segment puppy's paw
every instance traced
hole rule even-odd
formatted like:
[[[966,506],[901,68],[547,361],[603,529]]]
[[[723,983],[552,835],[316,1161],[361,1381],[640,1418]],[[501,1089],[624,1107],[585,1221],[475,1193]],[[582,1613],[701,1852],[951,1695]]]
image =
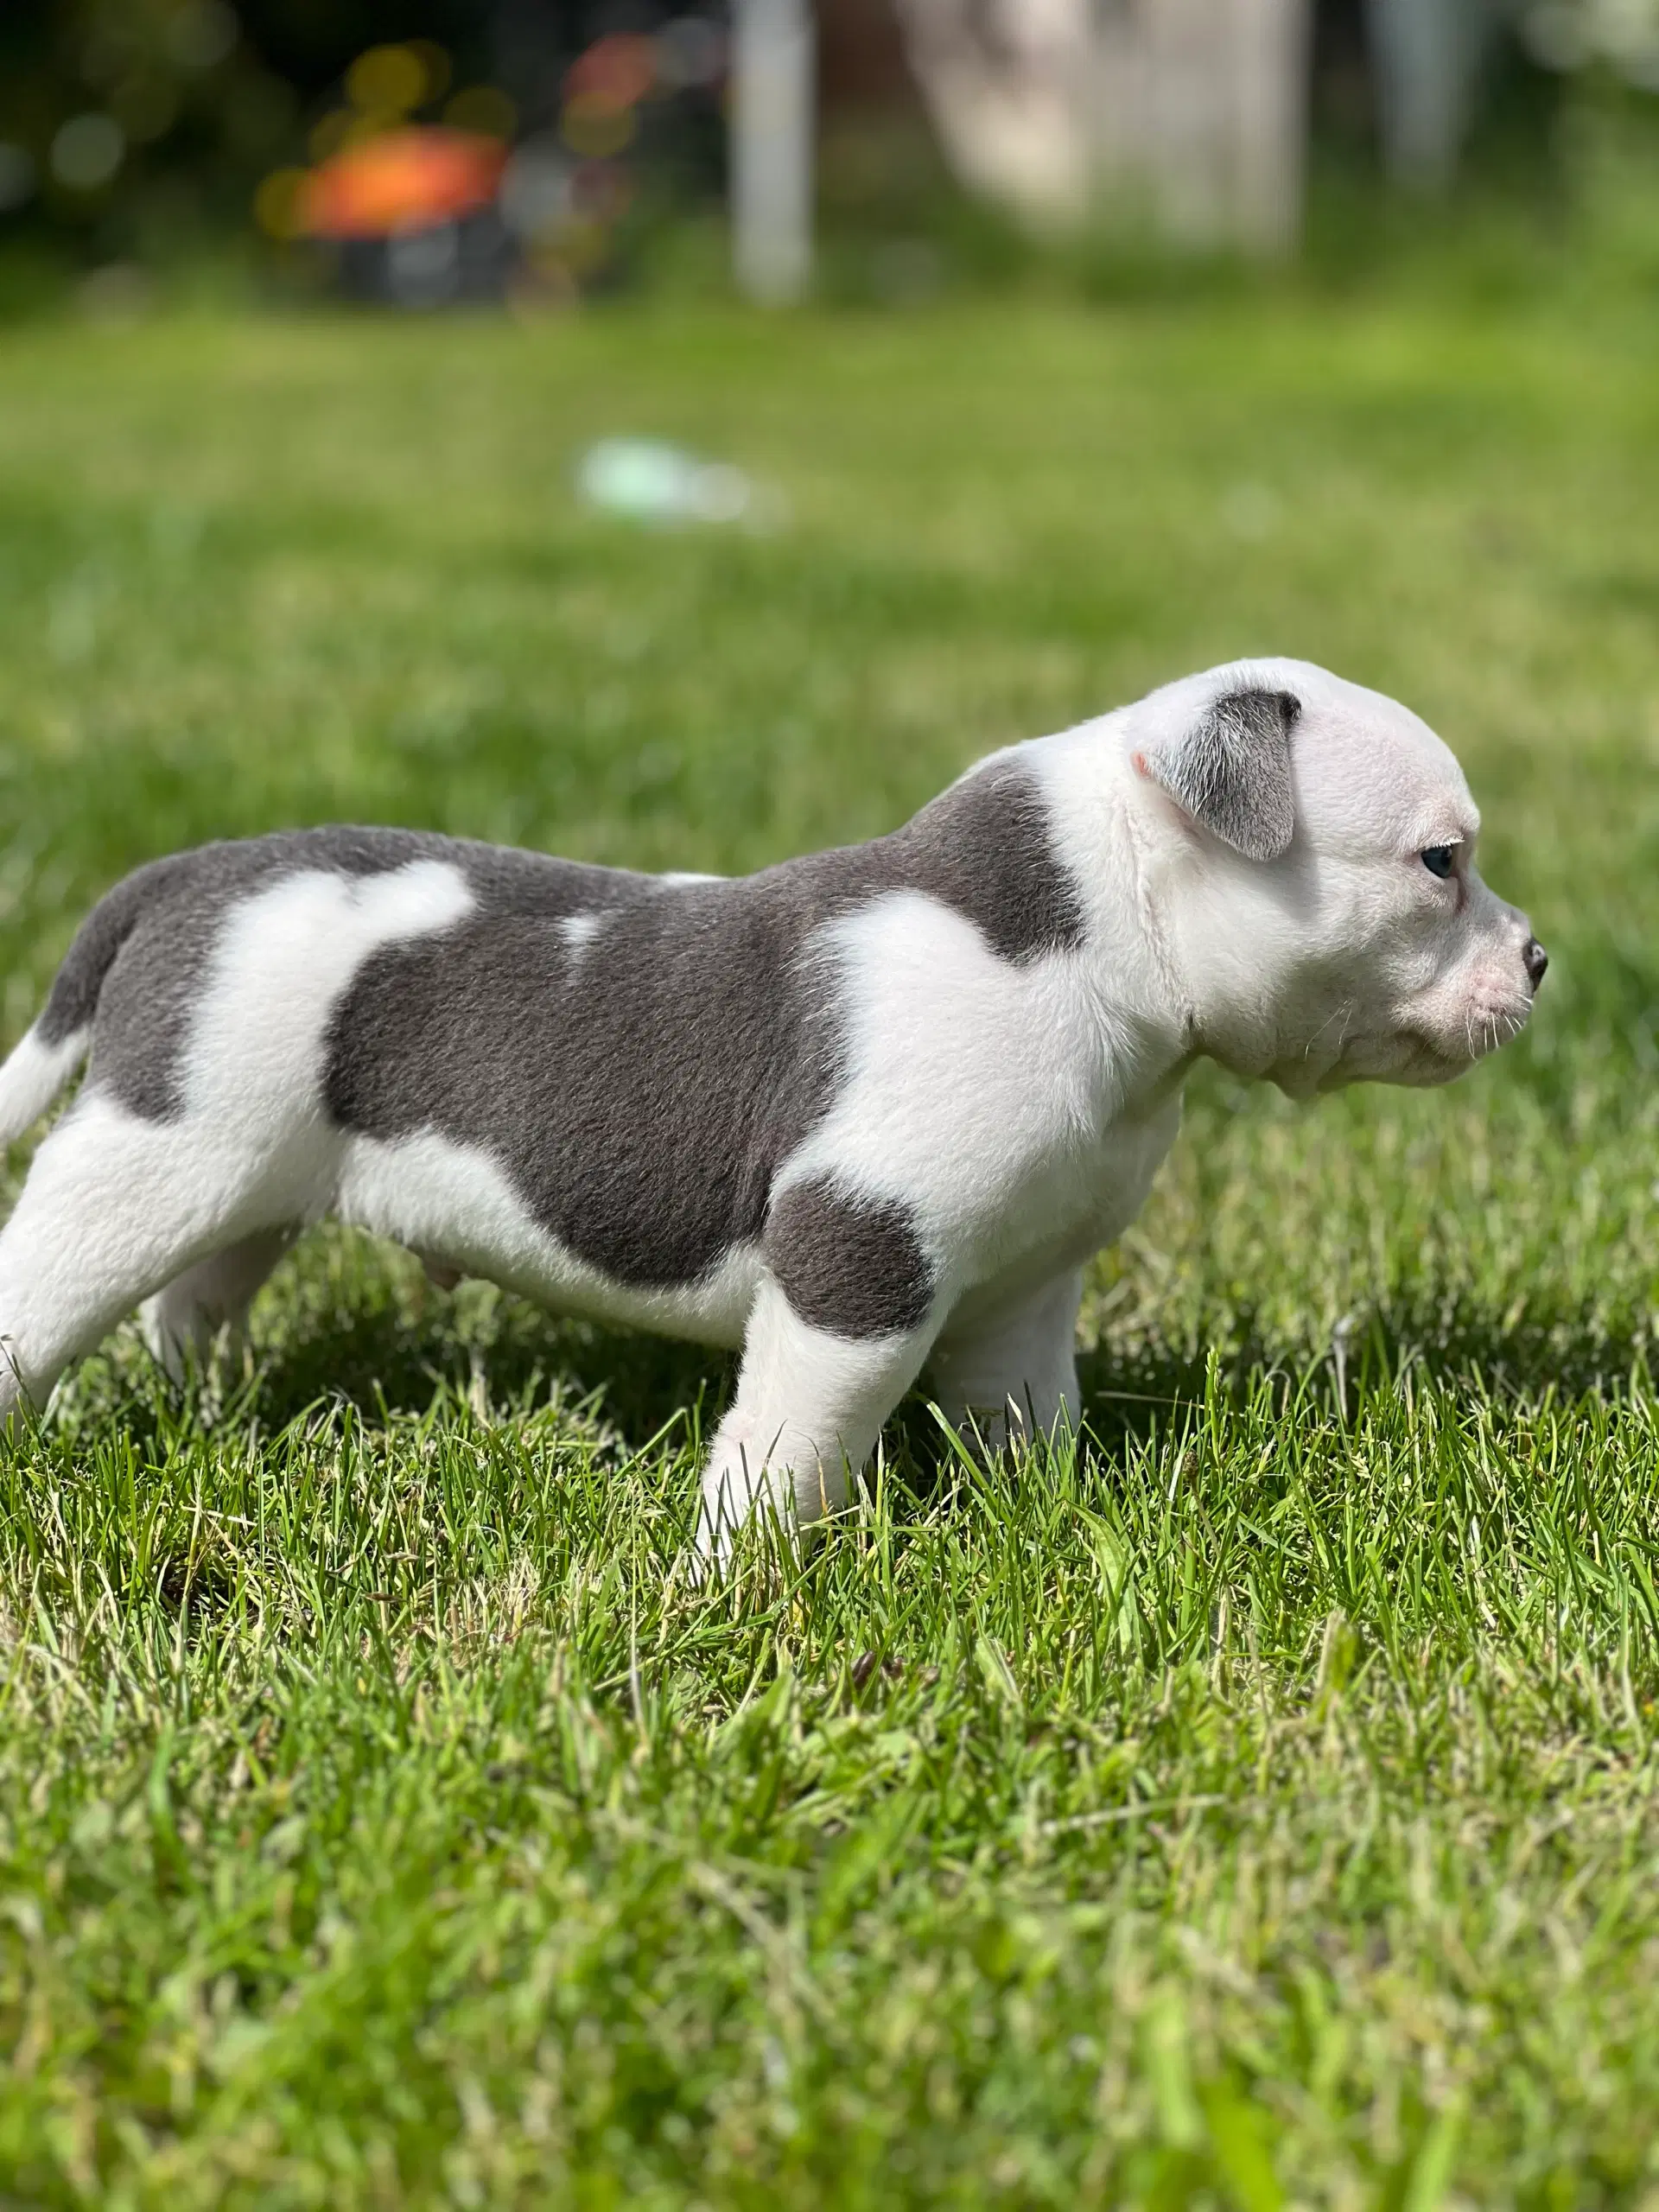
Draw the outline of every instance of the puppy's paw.
[[[687,1567],[690,1586],[702,1589],[730,1579],[741,1548],[746,1559],[765,1556],[772,1567],[797,1564],[817,1532],[800,1527],[789,1475],[764,1470],[758,1479],[751,1475],[745,1455],[741,1452],[711,1465],[704,1477],[696,1529]]]
[[[716,1442],[715,1455],[704,1471],[697,1522],[688,1566],[690,1586],[702,1588],[725,1580],[730,1570],[736,1535],[755,1510],[755,1489],[742,1451],[722,1452]]]
[[[194,1378],[201,1382],[209,1405],[219,1386],[241,1361],[246,1342],[241,1319],[219,1318],[199,1307],[182,1311],[168,1305],[164,1293],[144,1302],[139,1312],[140,1330],[148,1351],[175,1389],[182,1389]]]
[[[1027,1423],[1010,1401],[1002,1402],[949,1403],[937,1405],[937,1412],[971,1459],[982,1466],[987,1465],[1007,1448],[1011,1441],[1027,1434]]]

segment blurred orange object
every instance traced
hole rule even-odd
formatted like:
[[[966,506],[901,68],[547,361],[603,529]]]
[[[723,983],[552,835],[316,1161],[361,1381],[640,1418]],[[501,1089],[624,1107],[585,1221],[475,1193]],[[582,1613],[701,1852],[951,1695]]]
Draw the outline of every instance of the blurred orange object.
[[[308,235],[333,238],[375,238],[454,219],[489,204],[495,197],[509,149],[496,137],[433,126],[397,128],[343,149],[309,173],[301,198],[297,227]]]

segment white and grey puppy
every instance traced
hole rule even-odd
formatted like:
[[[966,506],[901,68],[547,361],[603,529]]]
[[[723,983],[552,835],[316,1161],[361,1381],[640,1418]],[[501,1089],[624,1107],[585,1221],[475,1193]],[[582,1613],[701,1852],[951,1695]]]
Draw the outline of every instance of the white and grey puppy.
[[[993,754],[892,835],[737,878],[651,877],[409,831],[332,828],[210,846],[144,866],[107,895],[78,934],[38,1020],[0,1071],[0,1135],[21,1135],[90,1055],[79,1098],[42,1142],[0,1243],[0,1414],[53,1382],[140,1300],[152,1345],[172,1365],[236,1319],[298,1229],[330,1213],[560,1308],[744,1349],[739,1382],[705,1473],[704,1541],[717,1551],[762,1495],[798,1522],[836,1509],[897,1401],[925,1367],[945,1412],[995,1433],[1077,1420],[1074,1333],[1084,1262],[1133,1219],[1177,1130],[1182,1080],[1200,1055],[1301,1097],[1358,1079],[1442,1083],[1522,1027],[1546,962],[1524,917],[1484,887],[1472,862],[1478,817],[1452,753],[1406,709],[1301,662],[1263,659],[1192,677],[1105,718]]]

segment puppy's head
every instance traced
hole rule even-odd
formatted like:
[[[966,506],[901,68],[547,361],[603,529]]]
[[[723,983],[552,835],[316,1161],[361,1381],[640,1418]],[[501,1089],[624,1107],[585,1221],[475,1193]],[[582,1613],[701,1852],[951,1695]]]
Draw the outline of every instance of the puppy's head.
[[[1130,758],[1151,814],[1161,912],[1191,1009],[1194,1044],[1239,1073],[1266,1077],[1298,1097],[1366,1078],[1423,1085],[1449,1081],[1523,1027],[1546,963],[1525,916],[1490,891],[1474,865],[1479,818],[1454,755],[1424,723],[1400,704],[1304,663],[1270,661],[1241,664],[1154,693],[1129,719]]]

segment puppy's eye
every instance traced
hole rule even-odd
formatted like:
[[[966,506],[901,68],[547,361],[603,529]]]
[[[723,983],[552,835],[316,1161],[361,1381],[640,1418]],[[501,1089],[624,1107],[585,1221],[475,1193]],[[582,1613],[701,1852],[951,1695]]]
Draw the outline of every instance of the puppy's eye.
[[[1423,864],[1434,877],[1443,880],[1448,878],[1453,871],[1455,849],[1449,845],[1438,845],[1423,849],[1421,855]]]

